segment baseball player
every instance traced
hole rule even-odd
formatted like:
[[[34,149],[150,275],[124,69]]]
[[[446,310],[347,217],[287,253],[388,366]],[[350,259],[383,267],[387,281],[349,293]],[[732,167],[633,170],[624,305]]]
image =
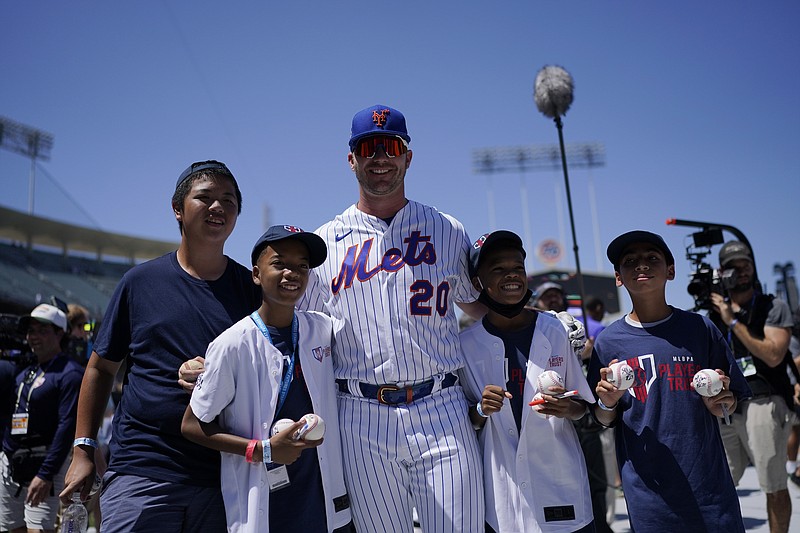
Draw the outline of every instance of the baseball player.
[[[412,532],[412,507],[416,507],[424,532],[482,531],[484,526],[483,486],[477,440],[468,419],[466,398],[454,372],[464,365],[459,345],[455,302],[473,302],[477,296],[468,279],[467,261],[470,242],[462,225],[452,217],[405,197],[404,178],[412,159],[404,114],[383,104],[361,110],[353,117],[348,161],[359,183],[359,201],[316,231],[328,245],[328,258],[311,273],[308,290],[298,306],[324,311],[340,321],[335,333],[334,370],[339,388],[339,415],[347,484],[352,501],[355,526],[360,531]],[[475,304],[462,307],[475,314]]]
[[[586,415],[587,402],[594,403],[593,394],[586,381],[562,323],[552,314],[523,307],[530,297],[525,270],[525,252],[520,238],[510,231],[496,231],[479,238],[470,249],[470,266],[473,286],[481,291],[480,300],[488,309],[488,315],[460,334],[466,366],[461,372],[467,397],[474,406],[470,411],[473,424],[480,430],[479,439],[483,454],[487,531],[506,532],[586,533],[595,531],[586,466],[576,431],[570,422]],[[556,372],[563,378],[565,387],[551,387],[540,391],[539,378],[547,370]],[[578,392],[573,398],[555,398],[551,395],[567,390]],[[544,403],[529,408],[528,401],[544,397]]]
[[[272,226],[256,243],[252,252],[253,280],[262,290],[262,304],[258,310],[234,324],[211,343],[206,353],[204,374],[199,378],[183,419],[182,432],[190,440],[222,452],[221,481],[229,531],[239,533],[298,531],[313,533],[350,531],[350,509],[343,476],[331,355],[332,319],[322,313],[295,311],[294,305],[306,287],[309,270],[319,265],[327,255],[324,242],[316,235],[292,226]],[[275,434],[271,430],[278,419],[298,420],[308,413],[317,413],[329,424],[323,440],[295,440],[291,437],[303,426],[302,420]]]

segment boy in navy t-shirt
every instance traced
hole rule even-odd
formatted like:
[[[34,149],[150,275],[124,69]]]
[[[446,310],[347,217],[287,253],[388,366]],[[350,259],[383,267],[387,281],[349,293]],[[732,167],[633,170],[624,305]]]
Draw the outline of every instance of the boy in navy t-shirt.
[[[121,280],[106,311],[82,385],[73,458],[61,500],[68,501],[74,491],[81,491],[85,501],[95,476],[93,447],[97,446],[96,438],[114,378],[123,361],[127,365],[122,397],[114,416],[109,463],[101,499],[104,533],[140,531],[144,532],[225,531],[225,513],[219,486],[219,453],[185,440],[180,433],[181,421],[190,397],[175,383],[175,370],[187,359],[204,354],[209,343],[232,324],[257,308],[260,297],[247,269],[224,255],[223,249],[241,210],[241,193],[232,174],[223,163],[208,161],[193,164],[180,175],[171,204],[182,235],[179,250],[132,268]]]
[[[595,413],[598,420],[605,425],[616,425],[616,449],[631,527],[637,531],[744,532],[740,507],[728,466],[720,434],[718,418],[735,409],[737,401],[750,395],[749,388],[720,332],[706,317],[671,307],[665,300],[665,283],[675,277],[674,258],[661,236],[645,231],[632,231],[615,238],[608,247],[607,254],[614,267],[617,286],[625,286],[634,306],[630,313],[601,332],[596,340],[589,368],[588,381],[599,397]],[[723,390],[713,397],[701,397],[691,386],[693,377],[700,369],[714,369],[722,376]],[[630,390],[620,390],[606,380],[610,364],[622,360],[633,368],[636,378]]]

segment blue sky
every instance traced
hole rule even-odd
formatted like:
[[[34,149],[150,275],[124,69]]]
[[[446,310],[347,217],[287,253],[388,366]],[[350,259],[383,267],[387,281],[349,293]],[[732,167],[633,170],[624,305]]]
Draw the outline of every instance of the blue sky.
[[[753,244],[761,279],[774,291],[773,264],[791,261],[799,266],[800,156],[800,2],[687,1],[649,2],[442,1],[438,2],[184,2],[2,2],[0,115],[54,134],[52,159],[39,165],[34,214],[135,236],[177,241],[180,237],[168,203],[178,174],[192,161],[216,158],[229,164],[244,193],[243,213],[225,251],[243,264],[267,220],[313,229],[356,201],[356,182],[345,161],[350,120],[356,110],[381,102],[405,112],[415,156],[406,179],[408,196],[458,217],[473,237],[489,229],[486,175],[473,173],[472,152],[478,148],[557,143],[556,126],[538,112],[531,97],[537,70],[548,64],[562,64],[575,78],[575,100],[563,123],[566,143],[601,142],[606,149],[606,165],[591,172],[573,168],[569,173],[583,270],[598,271],[589,182],[594,182],[601,260],[608,242],[623,231],[640,228],[662,233],[677,259],[677,279],[668,286],[668,300],[684,309],[693,303],[685,290],[690,268],[684,251],[691,228],[665,226],[670,217],[729,224],[740,228]],[[564,268],[574,265],[561,172],[526,174],[533,246],[548,238],[566,237]],[[524,233],[519,174],[496,174],[491,181],[497,227]],[[15,153],[0,151],[1,205],[27,211],[29,161]],[[530,269],[544,268],[531,254]],[[599,270],[612,270],[604,259]]]

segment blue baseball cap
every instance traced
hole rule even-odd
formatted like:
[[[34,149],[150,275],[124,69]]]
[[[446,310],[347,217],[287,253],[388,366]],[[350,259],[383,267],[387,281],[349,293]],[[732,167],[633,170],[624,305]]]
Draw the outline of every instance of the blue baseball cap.
[[[206,171],[228,175],[235,181],[234,176],[224,163],[213,160],[192,163],[189,167],[182,172],[177,181],[176,185],[176,189],[191,176],[199,172]]]
[[[405,118],[403,114],[399,111],[384,105],[373,105],[355,114],[352,120],[351,135],[349,146],[351,151],[355,150],[356,145],[360,139],[373,135],[394,135],[402,138],[409,144],[411,139],[407,131]]]
[[[513,232],[505,230],[499,230],[493,232],[484,234],[474,242],[470,249],[469,256],[469,273],[470,277],[476,276],[479,268],[481,257],[485,257],[484,253],[502,243],[507,248],[515,248],[522,252],[524,259],[526,255],[521,238]]]
[[[276,225],[270,227],[257,241],[252,251],[251,256],[252,265],[256,265],[259,257],[263,249],[271,243],[286,239],[295,239],[300,241],[306,245],[309,250],[309,264],[310,268],[314,268],[322,264],[325,260],[327,256],[327,248],[323,239],[314,233],[306,232],[299,227],[287,225]]]

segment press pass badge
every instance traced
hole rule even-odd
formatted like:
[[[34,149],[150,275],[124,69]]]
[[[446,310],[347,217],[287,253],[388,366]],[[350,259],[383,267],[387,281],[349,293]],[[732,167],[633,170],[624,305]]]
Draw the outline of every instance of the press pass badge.
[[[29,418],[28,413],[14,413],[12,419],[11,435],[26,435],[28,428],[28,422]]]
[[[751,376],[756,374],[756,368],[754,364],[753,359],[751,356],[741,358],[737,359],[737,363],[745,377]]]

